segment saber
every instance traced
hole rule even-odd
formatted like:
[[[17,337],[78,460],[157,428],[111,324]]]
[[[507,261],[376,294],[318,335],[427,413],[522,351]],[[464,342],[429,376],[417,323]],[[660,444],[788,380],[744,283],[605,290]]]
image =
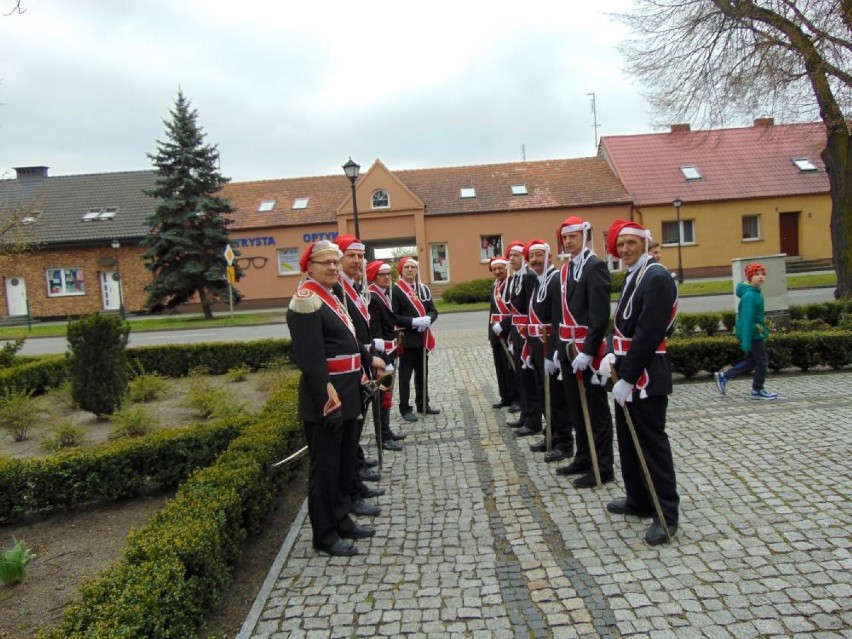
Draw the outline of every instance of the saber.
[[[621,407],[638,457],[657,516],[663,528],[667,541],[670,542],[672,538],[663,514],[662,508],[645,459],[632,418],[625,404]],[[611,377],[614,384],[618,382],[618,375],[614,368],[611,371]]]
[[[273,464],[272,463],[272,468],[275,468],[296,460],[307,454],[308,450],[307,446],[303,447],[291,455]]]
[[[505,340],[498,337],[498,341],[499,341],[503,349],[505,355],[508,361],[510,367],[513,372],[517,372],[514,360],[509,352],[508,347]]]
[[[547,452],[551,452],[552,448],[552,416],[551,405],[550,378],[545,369],[544,374],[544,390],[545,412],[546,446]],[[548,355],[549,327],[545,325],[542,329],[543,333],[543,355],[545,360],[548,359]]]
[[[428,350],[425,344],[425,336],[424,338],[424,343],[422,351],[423,355],[422,360],[422,403],[421,410],[423,415],[427,415],[428,405],[428,400],[427,393],[428,387],[427,382],[428,360]]]
[[[589,411],[583,372],[578,370],[576,376],[579,389],[579,393],[581,405],[590,452],[593,466],[593,470],[597,487],[602,487],[602,482],[596,448]],[[573,360],[578,354],[578,350],[574,342],[569,343],[569,351]]]

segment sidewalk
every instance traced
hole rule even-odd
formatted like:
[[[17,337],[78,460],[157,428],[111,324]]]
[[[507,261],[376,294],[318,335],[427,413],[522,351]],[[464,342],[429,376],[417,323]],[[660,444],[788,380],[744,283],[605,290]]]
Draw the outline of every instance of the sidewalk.
[[[443,413],[402,427],[394,414],[392,427],[408,434],[403,453],[386,452],[382,484],[389,492],[377,500],[383,511],[374,521],[377,537],[356,543],[363,554],[353,558],[332,558],[313,552],[304,506],[239,637],[535,637],[852,637],[852,428],[852,373],[770,376],[768,386],[782,396],[776,403],[749,400],[750,381],[735,380],[723,399],[711,381],[677,385],[669,407],[669,423],[682,502],[680,528],[673,544],[652,549],[641,541],[648,521],[608,515],[605,503],[623,495],[620,480],[596,490],[575,491],[567,478],[560,477],[505,426],[506,412],[490,408],[496,396],[490,352],[482,329],[441,332],[430,370],[433,402]]]

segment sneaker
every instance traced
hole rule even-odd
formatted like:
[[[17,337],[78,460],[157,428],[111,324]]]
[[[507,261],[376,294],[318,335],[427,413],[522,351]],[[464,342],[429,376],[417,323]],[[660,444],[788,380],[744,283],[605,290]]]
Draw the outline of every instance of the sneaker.
[[[778,394],[769,392],[764,389],[758,391],[754,390],[751,391],[751,398],[757,400],[775,400],[778,398]]]
[[[723,371],[719,371],[714,373],[714,378],[716,386],[720,394],[724,396],[726,395],[726,389],[728,381]]]

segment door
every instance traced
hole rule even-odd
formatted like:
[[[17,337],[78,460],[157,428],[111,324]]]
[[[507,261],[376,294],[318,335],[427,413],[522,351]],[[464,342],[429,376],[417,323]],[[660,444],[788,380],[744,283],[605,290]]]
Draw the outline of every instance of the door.
[[[799,222],[800,212],[785,212],[780,214],[779,218],[780,252],[790,256],[799,256]]]
[[[27,315],[27,295],[25,282],[23,276],[7,276],[5,279],[5,289],[8,308],[9,316],[23,316]]]
[[[118,277],[117,271],[100,271],[100,285],[102,294],[104,310],[120,310],[120,295]]]

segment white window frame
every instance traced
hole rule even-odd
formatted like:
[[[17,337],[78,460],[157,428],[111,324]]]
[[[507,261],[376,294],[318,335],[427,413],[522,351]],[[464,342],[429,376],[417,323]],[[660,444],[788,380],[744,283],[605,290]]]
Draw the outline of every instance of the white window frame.
[[[815,172],[819,170],[817,166],[807,157],[795,157],[791,160],[797,167],[801,172]]]
[[[696,244],[695,221],[694,219],[682,219],[678,228],[680,241],[680,246],[690,246]],[[670,242],[665,242],[666,234],[665,232],[667,223],[668,224],[678,225],[678,220],[666,220],[662,222],[662,239],[661,246],[666,247],[678,246],[678,241]],[[687,242],[683,239],[685,235],[684,230],[688,224],[691,230],[692,240]]]
[[[429,244],[429,256],[430,278],[432,283],[440,283],[442,284],[451,282],[450,265],[449,247],[447,242],[438,242]],[[443,247],[445,258],[445,264],[440,267],[441,270],[436,272],[443,276],[441,280],[435,277],[436,273],[435,262],[435,249],[439,247]]]
[[[697,166],[691,165],[684,166],[680,166],[680,170],[684,178],[688,181],[693,181],[703,179],[703,176]]]
[[[85,283],[84,270],[79,267],[54,267],[45,269],[45,273],[47,292],[48,297],[85,296]],[[79,289],[75,288],[69,289],[69,282],[79,282]],[[58,291],[52,285],[58,282]]]
[[[301,268],[299,263],[300,257],[299,247],[285,247],[276,249],[276,257],[278,274],[282,276],[297,276],[301,275]]]
[[[273,210],[277,200],[272,200],[264,200],[259,203],[257,210],[259,212],[270,212]]]
[[[390,208],[390,198],[389,194],[386,190],[382,189],[376,189],[371,195],[371,209],[386,209]],[[381,197],[382,194],[385,200],[384,204],[377,204],[377,198]]]
[[[748,242],[760,241],[762,239],[761,216],[760,214],[748,214],[742,216],[742,226],[741,230],[742,232],[741,241]],[[756,220],[756,225],[757,233],[755,237],[746,237],[745,232],[745,223],[747,219],[752,219]]]
[[[294,199],[292,206],[292,210],[298,210],[307,209],[310,201],[310,197],[300,197]]]
[[[460,190],[460,198],[465,199],[471,199],[476,198],[476,191],[475,187],[461,187]]]
[[[525,184],[515,184],[511,186],[511,192],[513,196],[517,196],[528,195],[528,190]]]

